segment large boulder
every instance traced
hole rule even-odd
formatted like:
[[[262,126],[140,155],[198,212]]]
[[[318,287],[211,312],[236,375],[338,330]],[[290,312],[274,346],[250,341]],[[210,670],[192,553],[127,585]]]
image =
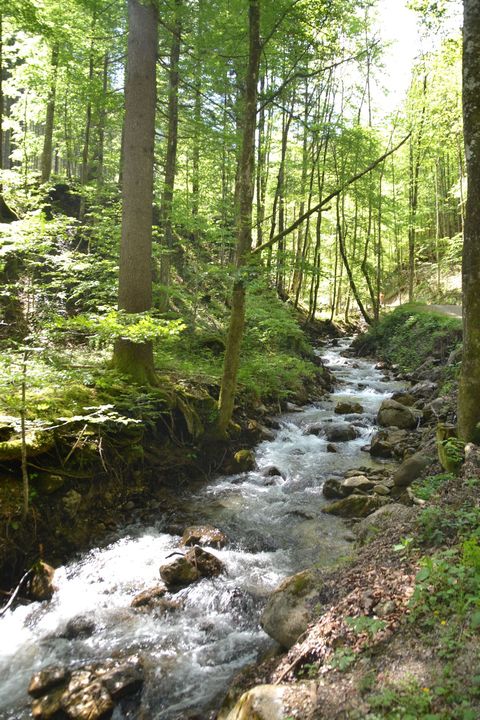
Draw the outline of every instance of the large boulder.
[[[410,390],[410,394],[417,400],[419,398],[426,399],[430,399],[436,392],[438,387],[437,383],[433,382],[429,380],[425,380],[414,385]]]
[[[347,518],[362,518],[369,515],[379,508],[389,502],[384,498],[378,495],[366,495],[352,494],[345,498],[332,503],[323,508],[321,512]]]
[[[383,401],[378,412],[377,421],[380,426],[389,427],[393,426],[402,429],[414,429],[417,425],[418,421],[418,417],[410,408],[395,401],[395,400],[388,399]]]
[[[211,525],[205,524],[206,525],[193,526],[187,527],[183,533],[181,544],[187,546],[192,546],[196,545],[213,547],[219,549],[223,547],[228,543],[228,539],[225,533]]]
[[[278,587],[273,591],[268,600],[261,618],[261,624],[265,632],[285,648],[290,648],[306,630],[311,618],[312,613],[310,603],[315,597],[318,592],[318,582],[311,570],[305,570],[282,581]]]
[[[340,415],[353,414],[360,414],[364,411],[363,407],[360,403],[352,401],[339,401],[335,408],[335,413]]]
[[[374,488],[375,482],[363,475],[357,475],[345,478],[341,484],[342,489],[344,490],[346,495],[350,495],[360,491],[361,492],[368,492]]]
[[[388,458],[396,458],[401,459],[404,457],[405,451],[412,443],[417,443],[419,438],[416,437],[414,433],[410,433],[405,430],[393,429],[387,430],[379,430],[373,437],[370,446],[370,454],[375,457]]]
[[[27,456],[30,458],[39,456],[50,451],[54,447],[55,439],[52,432],[33,430],[27,432],[25,436]],[[0,443],[0,462],[13,461],[20,461],[22,456],[22,437],[20,433],[15,433],[6,440]]]
[[[195,546],[182,555],[169,562],[160,567],[160,576],[168,588],[179,588],[184,587],[204,577],[213,577],[222,573],[224,569],[223,563],[212,554],[199,547]]]
[[[417,509],[398,503],[391,503],[378,509],[367,517],[361,520],[355,527],[355,534],[357,538],[357,542],[361,545],[365,544],[369,542],[386,529],[394,524],[401,524],[413,521],[417,513]]]
[[[420,477],[426,468],[433,462],[433,457],[419,452],[404,461],[395,473],[393,477],[393,482],[396,487],[407,487],[415,480]]]
[[[131,608],[137,608],[144,607],[153,605],[161,598],[166,594],[167,590],[165,585],[161,584],[151,588],[149,588],[136,595],[131,602]]]
[[[328,478],[324,483],[322,488],[322,492],[325,498],[330,499],[340,499],[345,497],[349,494],[347,489],[342,487],[342,481],[337,478]]]
[[[251,450],[247,449],[243,449],[236,452],[234,456],[235,469],[240,472],[247,472],[254,469],[256,464],[255,459],[255,455]]]
[[[391,399],[405,406],[410,407],[414,405],[415,399],[411,393],[401,390],[403,391],[397,391],[392,394]]]

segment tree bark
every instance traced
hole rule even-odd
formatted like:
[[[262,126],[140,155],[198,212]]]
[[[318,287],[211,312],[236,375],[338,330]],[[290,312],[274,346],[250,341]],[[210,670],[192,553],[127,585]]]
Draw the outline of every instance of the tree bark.
[[[44,141],[41,162],[41,182],[45,183],[49,182],[52,169],[53,136],[55,113],[56,90],[59,56],[59,46],[56,42],[52,48],[51,67],[52,76],[47,104]]]
[[[480,438],[480,296],[479,288],[480,268],[480,105],[478,101],[480,90],[480,0],[464,0],[463,51],[463,105],[465,149],[468,183],[468,191],[466,208],[462,274],[463,278],[463,355],[458,402],[458,429],[459,437],[466,442],[478,442]]]
[[[176,170],[178,131],[178,99],[179,77],[179,65],[181,41],[181,19],[180,15],[182,0],[175,0],[175,18],[170,55],[169,77],[168,114],[167,147],[165,164],[164,187],[160,215],[163,228],[163,236],[160,275],[160,280],[163,287],[159,302],[159,308],[162,313],[168,310],[169,298],[170,273],[173,248],[172,208]]]
[[[219,410],[218,429],[221,435],[225,434],[232,417],[233,411],[245,318],[245,279],[241,274],[250,257],[252,240],[252,213],[255,153],[255,137],[257,106],[257,88],[261,48],[260,41],[260,0],[249,0],[249,57],[245,91],[243,121],[242,146],[239,165],[236,215],[237,235],[236,258],[236,276],[233,289],[231,318],[227,339],[219,402]]]
[[[156,67],[158,36],[158,18],[154,4],[143,5],[139,0],[128,0],[129,20],[128,55],[125,91],[124,152],[122,226],[119,279],[119,309],[129,313],[139,313],[150,310],[152,305],[152,226],[153,176],[156,94]],[[114,363],[119,371],[129,375],[138,382],[147,383],[155,382],[152,342],[136,343],[120,338],[115,344]]]

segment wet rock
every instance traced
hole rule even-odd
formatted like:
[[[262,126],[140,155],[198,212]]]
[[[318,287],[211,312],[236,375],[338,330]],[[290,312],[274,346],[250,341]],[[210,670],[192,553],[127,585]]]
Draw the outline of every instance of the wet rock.
[[[404,391],[398,391],[393,393],[391,399],[405,406],[410,407],[414,405],[415,399],[412,394]]]
[[[416,453],[411,457],[404,461],[393,476],[393,482],[396,487],[407,487],[415,480],[420,477],[425,469],[432,463],[433,459],[431,456],[420,453]]]
[[[65,717],[61,702],[63,693],[63,689],[56,689],[46,696],[33,700],[31,709],[33,718],[37,720],[57,720]]]
[[[348,414],[359,414],[363,413],[364,409],[360,403],[351,401],[341,401],[337,403],[335,409],[335,413],[343,415]]]
[[[272,430],[254,420],[250,420],[247,425],[247,430],[255,434],[255,436],[262,440],[272,440],[276,437]]]
[[[268,600],[261,618],[262,629],[286,649],[290,648],[306,630],[312,614],[309,602],[319,590],[318,578],[316,583],[312,571],[306,570],[283,580],[270,596]]]
[[[345,442],[353,440],[359,437],[359,432],[354,426],[345,424],[324,425],[326,438],[330,442]]]
[[[292,413],[301,412],[302,408],[298,405],[290,402],[286,402],[284,408],[285,412]]]
[[[404,523],[409,522],[415,518],[416,510],[397,503],[391,503],[380,508],[356,525],[355,532],[359,544],[362,545],[369,542],[373,539],[381,532],[390,526],[394,523]]]
[[[28,589],[28,594],[31,599],[38,601],[50,600],[52,597],[56,588],[54,584],[54,575],[55,571],[53,567],[42,561],[36,563],[33,569],[33,574],[29,580]]]
[[[255,457],[252,451],[247,449],[243,449],[235,453],[234,457],[235,465],[238,471],[242,472],[246,472],[255,469]]]
[[[94,633],[96,625],[94,619],[84,615],[82,615],[75,617],[68,621],[64,631],[60,636],[70,640],[90,636]]]
[[[82,496],[76,490],[72,490],[68,491],[64,497],[62,502],[66,513],[73,519],[76,515],[82,502]]]
[[[28,688],[28,692],[32,697],[37,698],[41,697],[49,693],[54,688],[56,688],[61,685],[65,685],[70,680],[70,672],[64,666],[50,666],[34,674],[31,679]]]
[[[142,607],[154,604],[158,599],[163,597],[166,594],[167,590],[166,586],[162,584],[163,585],[158,585],[152,588],[147,589],[135,596],[131,602],[131,607],[136,608]]]
[[[346,497],[348,495],[348,491],[342,487],[342,481],[337,478],[328,478],[324,483],[322,489],[322,493],[326,499],[338,499]]]
[[[338,451],[337,447],[332,443],[328,443],[326,449],[328,453],[337,453]]]
[[[99,681],[97,680],[86,686],[80,689],[76,692],[71,693],[69,688],[63,693],[61,701],[62,707],[69,717],[73,720],[98,720],[114,709],[114,703],[112,698],[106,687]]]
[[[357,491],[368,492],[373,489],[375,483],[364,475],[359,475],[355,476],[349,477],[342,481],[341,486],[344,491],[346,495],[352,494]]]
[[[168,588],[184,587],[203,577],[213,577],[219,575],[224,570],[224,566],[222,562],[212,554],[197,546],[190,549],[184,556],[178,557],[160,567],[160,576]]]
[[[266,478],[269,477],[280,477],[285,480],[285,475],[275,466],[271,465],[260,469],[259,475]]]
[[[121,665],[101,675],[101,682],[106,688],[112,699],[116,702],[126,696],[134,694],[140,689],[143,683],[143,673],[140,665]]]
[[[402,429],[414,429],[417,425],[418,419],[415,413],[409,408],[393,400],[387,400],[389,399],[383,401],[378,412],[377,421],[380,426],[385,426],[389,427],[393,426]]]
[[[386,499],[377,495],[362,495],[352,494],[345,498],[337,501],[323,508],[321,512],[347,518],[364,518],[372,513],[388,502]]]
[[[196,545],[213,547],[219,549],[225,546],[228,542],[228,537],[219,529],[207,524],[204,525],[187,527],[183,533],[181,544],[187,546],[192,546]]]

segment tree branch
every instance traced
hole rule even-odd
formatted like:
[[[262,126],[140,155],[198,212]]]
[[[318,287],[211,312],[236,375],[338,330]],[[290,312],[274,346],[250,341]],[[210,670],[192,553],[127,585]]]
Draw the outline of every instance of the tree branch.
[[[260,253],[264,250],[272,246],[295,230],[300,225],[309,217],[316,212],[322,211],[328,203],[339,195],[351,185],[374,169],[388,157],[394,153],[407,142],[411,135],[409,132],[405,138],[393,148],[384,153],[383,155],[372,163],[365,169],[350,178],[340,187],[323,199],[316,205],[302,215],[293,223],[283,231],[256,248],[252,250],[252,254]]]

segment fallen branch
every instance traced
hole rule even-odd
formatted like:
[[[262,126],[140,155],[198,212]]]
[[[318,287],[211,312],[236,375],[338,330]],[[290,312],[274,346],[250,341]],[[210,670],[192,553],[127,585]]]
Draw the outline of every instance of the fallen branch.
[[[23,585],[30,577],[33,573],[33,569],[29,569],[23,576],[12,594],[10,599],[2,610],[0,610],[0,617],[3,617],[9,609],[13,604],[21,589]]]
[[[383,155],[372,163],[365,169],[350,178],[340,187],[326,197],[317,204],[302,215],[286,229],[256,248],[251,251],[252,255],[259,253],[277,243],[292,232],[314,213],[326,210],[325,206],[333,199],[342,193],[351,185],[373,170],[387,158],[394,153],[407,142],[411,134],[410,132],[405,138],[393,148],[384,153]]]

